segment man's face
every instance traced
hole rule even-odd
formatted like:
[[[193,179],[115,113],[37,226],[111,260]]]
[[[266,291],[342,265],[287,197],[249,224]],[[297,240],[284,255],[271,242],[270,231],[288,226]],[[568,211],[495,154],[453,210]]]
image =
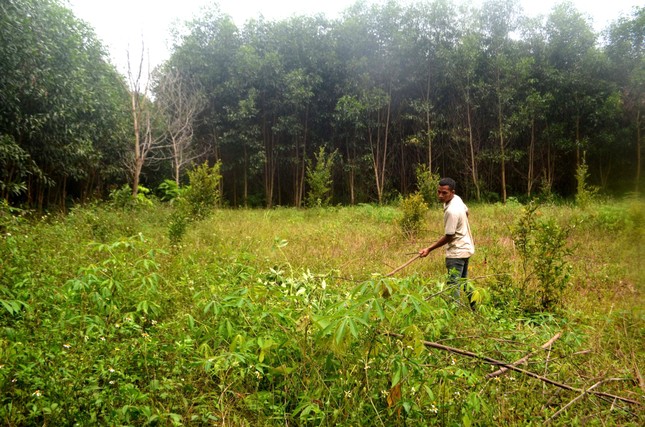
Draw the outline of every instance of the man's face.
[[[454,190],[451,190],[449,186],[439,186],[437,192],[438,198],[441,203],[447,203],[453,198],[454,194]]]

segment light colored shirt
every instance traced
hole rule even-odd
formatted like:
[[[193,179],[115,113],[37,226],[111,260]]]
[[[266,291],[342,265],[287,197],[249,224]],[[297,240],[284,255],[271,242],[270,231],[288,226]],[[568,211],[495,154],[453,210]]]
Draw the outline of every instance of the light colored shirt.
[[[444,204],[444,222],[445,234],[454,236],[452,240],[446,245],[446,258],[468,258],[473,255],[475,251],[474,244],[470,230],[467,213],[468,209],[460,197],[455,194],[449,203]]]

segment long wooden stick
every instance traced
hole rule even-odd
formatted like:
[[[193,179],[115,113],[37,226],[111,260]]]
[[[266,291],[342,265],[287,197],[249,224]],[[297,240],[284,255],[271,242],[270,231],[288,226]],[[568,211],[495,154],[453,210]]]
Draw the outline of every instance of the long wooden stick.
[[[420,257],[419,253],[402,265],[398,267],[389,273],[384,276],[385,277],[389,277],[393,275],[399,271],[406,267],[413,262],[420,258]]]
[[[561,335],[561,331],[556,334],[550,340],[540,347],[545,350],[551,346]],[[531,353],[512,363],[515,366],[523,364],[531,357],[537,353],[537,351]],[[509,369],[505,367],[503,367],[498,370],[487,375],[486,374],[486,378],[493,378],[502,374]]]
[[[537,379],[560,388],[580,393],[584,390],[549,379],[540,375],[494,359],[484,356],[478,355],[469,351],[447,346],[429,341],[421,341],[425,346],[438,349],[443,350],[473,358],[485,361],[491,364],[496,365],[503,366],[509,369]],[[596,395],[618,400],[637,405],[640,405],[640,402],[630,399],[602,392],[590,391],[590,393]],[[390,332],[383,332],[382,335],[398,338],[404,338],[404,335]]]
[[[611,378],[609,379],[601,380],[585,390],[575,398],[566,405],[553,414],[550,418],[545,421],[546,424],[552,421],[569,407],[582,398],[594,389],[600,385],[606,382],[611,381],[617,381],[622,380],[617,378]]]

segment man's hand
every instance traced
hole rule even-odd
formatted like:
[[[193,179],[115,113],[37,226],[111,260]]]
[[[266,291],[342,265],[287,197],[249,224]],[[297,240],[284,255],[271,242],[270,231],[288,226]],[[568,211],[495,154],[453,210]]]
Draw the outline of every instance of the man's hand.
[[[432,249],[430,247],[423,249],[419,250],[419,256],[422,258],[428,256]]]

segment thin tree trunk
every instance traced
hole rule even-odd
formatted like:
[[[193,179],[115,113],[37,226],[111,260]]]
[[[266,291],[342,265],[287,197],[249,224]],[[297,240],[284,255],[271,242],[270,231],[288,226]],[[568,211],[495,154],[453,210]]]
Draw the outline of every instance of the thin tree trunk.
[[[535,119],[533,116],[531,119],[531,132],[529,148],[528,157],[527,187],[527,194],[530,198],[532,190],[534,177],[534,162],[535,140]]]
[[[641,175],[641,112],[640,107],[637,111],[636,124],[637,137],[636,138],[636,169],[635,190],[638,195],[639,191]]]
[[[470,102],[469,99],[466,103],[467,116],[468,132],[468,136],[470,152],[471,168],[471,175],[476,191],[476,198],[478,202],[480,199],[480,188],[476,160],[475,158],[474,141],[472,126],[472,120],[470,106]]]

